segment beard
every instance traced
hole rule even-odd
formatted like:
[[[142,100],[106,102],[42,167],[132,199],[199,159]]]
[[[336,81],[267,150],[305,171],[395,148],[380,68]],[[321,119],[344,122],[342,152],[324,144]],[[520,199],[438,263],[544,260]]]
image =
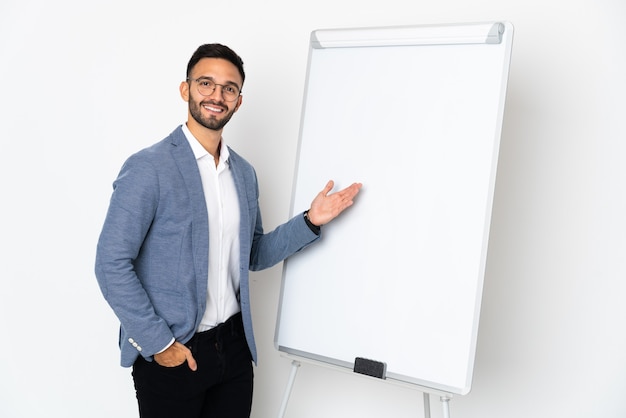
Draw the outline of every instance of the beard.
[[[222,103],[211,101],[198,102],[194,100],[189,100],[189,111],[194,120],[205,128],[213,130],[221,130],[230,120],[236,110],[236,107],[227,111],[220,120],[216,116],[205,117],[202,113],[202,106],[205,104],[229,108]]]

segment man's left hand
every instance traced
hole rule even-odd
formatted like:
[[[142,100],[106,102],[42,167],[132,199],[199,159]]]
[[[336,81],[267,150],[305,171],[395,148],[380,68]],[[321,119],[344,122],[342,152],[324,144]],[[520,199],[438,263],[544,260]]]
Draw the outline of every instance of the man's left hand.
[[[353,200],[362,187],[362,183],[354,183],[348,187],[340,191],[329,194],[334,186],[334,182],[330,180],[322,191],[314,199],[308,212],[308,218],[311,223],[317,226],[325,225],[335,218],[353,204]]]

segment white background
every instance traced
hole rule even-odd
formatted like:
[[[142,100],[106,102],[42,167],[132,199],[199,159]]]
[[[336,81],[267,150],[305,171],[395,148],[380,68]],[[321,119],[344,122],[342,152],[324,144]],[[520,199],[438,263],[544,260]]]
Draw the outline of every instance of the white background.
[[[3,323],[0,353],[0,417],[135,417],[136,409],[129,370],[119,367],[116,319],[100,295],[93,273],[94,250],[115,176],[127,155],[164,137],[186,118],[186,106],[177,93],[189,56],[201,42],[222,42],[234,48],[245,59],[247,74],[243,106],[226,130],[227,141],[254,164],[259,174],[265,225],[269,230],[288,218],[310,32],[314,29],[352,27],[506,20],[515,24],[515,34],[497,180],[490,247],[472,392],[451,402],[453,418],[504,417],[622,417],[626,415],[626,256],[625,140],[626,88],[626,4],[621,0],[493,1],[354,0],[302,3],[284,0],[224,2],[182,1],[166,3],[114,0],[106,2],[4,0],[0,5],[0,250],[0,317]],[[286,418],[383,417],[405,418],[422,416],[421,393],[369,379],[305,364],[298,373]],[[281,271],[281,265],[252,276],[253,308],[260,355],[252,417],[276,417],[292,365],[272,347]],[[432,416],[442,415],[435,397]]]

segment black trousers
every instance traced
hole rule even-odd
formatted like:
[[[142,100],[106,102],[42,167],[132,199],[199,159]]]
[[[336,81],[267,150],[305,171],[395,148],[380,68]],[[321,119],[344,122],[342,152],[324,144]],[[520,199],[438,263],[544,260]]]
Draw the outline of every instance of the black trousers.
[[[195,372],[189,369],[187,362],[172,368],[160,366],[155,361],[149,362],[140,356],[133,366],[133,376],[139,408],[140,417],[145,418],[249,418],[251,410],[253,387],[253,371],[251,357],[244,333],[241,314],[237,314],[224,323],[208,331],[196,334],[186,345],[192,352],[198,366]]]

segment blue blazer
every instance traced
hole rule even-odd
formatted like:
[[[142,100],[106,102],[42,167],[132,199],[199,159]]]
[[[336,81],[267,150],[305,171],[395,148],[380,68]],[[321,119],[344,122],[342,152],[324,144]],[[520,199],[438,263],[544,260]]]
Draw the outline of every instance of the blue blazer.
[[[165,139],[129,157],[113,184],[113,193],[97,247],[95,271],[101,291],[120,321],[121,366],[131,367],[140,354],[149,361],[174,338],[184,344],[195,334],[206,307],[208,264],[208,218],[204,195],[196,159],[180,126]],[[246,337],[253,360],[257,361],[250,306],[249,271],[271,267],[319,238],[307,225],[301,213],[266,235],[263,231],[258,199],[259,193],[255,171],[249,163],[229,148],[230,154],[229,162],[239,199],[240,215],[240,302]]]

